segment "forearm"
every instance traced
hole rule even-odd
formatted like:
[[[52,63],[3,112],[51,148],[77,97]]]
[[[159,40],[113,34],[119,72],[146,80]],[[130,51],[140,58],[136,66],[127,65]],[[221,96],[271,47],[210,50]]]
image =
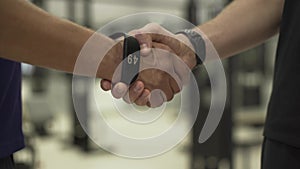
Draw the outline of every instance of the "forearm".
[[[283,8],[284,0],[235,0],[222,11],[217,17],[210,21],[204,24],[199,26],[199,28],[207,37],[211,41],[218,52],[221,58],[229,57],[242,51],[250,48],[261,43],[277,33],[278,32]]]
[[[0,40],[0,57],[20,62],[30,63],[34,65],[57,69],[68,72],[72,72],[77,58],[82,48],[86,42],[94,33],[94,31],[88,29],[65,20],[53,16],[47,13],[25,1],[21,0],[2,0],[0,3],[0,19],[1,23]],[[97,37],[98,47],[102,49],[98,51],[107,51],[113,46],[113,41],[105,36],[99,35]],[[109,78],[108,72],[99,71],[97,76],[103,78]],[[86,70],[80,74],[89,75],[90,71]],[[86,61],[88,62],[97,58],[88,58],[87,56]],[[107,64],[113,64],[116,62],[111,58],[111,62],[107,62]],[[111,67],[115,67],[117,65],[110,65]]]

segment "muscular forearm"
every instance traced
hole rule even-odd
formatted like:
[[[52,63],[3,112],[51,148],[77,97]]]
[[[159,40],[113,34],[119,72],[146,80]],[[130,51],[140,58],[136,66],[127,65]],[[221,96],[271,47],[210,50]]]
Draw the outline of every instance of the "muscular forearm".
[[[217,17],[210,21],[198,27],[208,38],[211,41],[218,52],[221,58],[231,56],[246,49],[248,49],[264,41],[272,36],[278,32],[281,19],[282,12],[284,0],[235,0],[220,13]]]
[[[0,57],[20,62],[30,63],[34,65],[57,69],[63,71],[72,72],[77,58],[83,46],[86,42],[94,33],[93,31],[65,20],[53,16],[23,0],[0,0],[0,20],[1,24],[0,39]],[[96,41],[100,43],[96,45],[101,49],[96,51],[107,51],[113,46],[113,40],[99,34]],[[97,77],[106,78],[110,79],[112,72],[106,71],[99,71]],[[116,67],[117,62],[114,57],[110,57],[106,64],[110,64],[110,68]],[[85,70],[80,74],[91,75],[89,70]],[[88,62],[97,58],[87,58],[86,61]]]

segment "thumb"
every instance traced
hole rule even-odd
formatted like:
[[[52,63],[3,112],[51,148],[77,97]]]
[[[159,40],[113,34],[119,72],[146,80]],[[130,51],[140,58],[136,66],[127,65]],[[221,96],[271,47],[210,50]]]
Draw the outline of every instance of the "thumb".
[[[141,51],[140,49],[141,55],[146,56],[148,56],[151,52],[152,42],[152,38],[149,34],[148,35],[146,31],[145,33],[142,27],[141,29],[133,30],[128,33],[130,35],[135,37],[138,41],[140,45]]]
[[[177,39],[177,36],[163,27],[158,24],[152,23],[150,23],[145,26],[137,31],[137,39],[148,46],[152,47],[152,44],[151,46],[149,45],[153,43],[151,42],[156,42],[161,43],[168,46],[176,53],[178,53],[182,46],[181,42],[181,40]],[[139,37],[140,35],[141,37],[141,38]]]
[[[139,42],[141,49],[140,51],[142,56],[147,56],[151,53],[152,43],[152,37],[148,34],[143,34],[139,33],[135,35],[135,37]]]

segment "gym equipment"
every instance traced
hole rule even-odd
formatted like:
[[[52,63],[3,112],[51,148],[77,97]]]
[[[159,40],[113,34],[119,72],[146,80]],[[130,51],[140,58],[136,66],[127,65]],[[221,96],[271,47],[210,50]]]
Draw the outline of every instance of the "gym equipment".
[[[217,169],[221,167],[221,163],[226,163],[227,168],[233,169],[232,162],[232,143],[231,139],[232,129],[232,120],[231,122],[232,110],[230,105],[226,105],[224,111],[224,115],[213,135],[204,143],[200,144],[198,139],[205,122],[210,106],[210,100],[206,99],[211,97],[211,85],[205,67],[202,66],[197,68],[193,71],[196,77],[202,77],[197,79],[200,95],[201,104],[197,118],[192,131],[192,145],[190,150],[191,158],[190,169]],[[193,24],[198,25],[200,19],[199,15],[203,5],[209,0],[196,1],[198,0],[188,0],[187,11],[188,20]],[[229,80],[227,83],[228,88],[227,93],[229,99],[231,99],[232,89],[231,80]],[[209,14],[214,15],[217,13],[214,8],[209,10]],[[230,72],[230,66],[224,68],[229,72]],[[231,79],[230,74],[228,73],[227,79],[230,79]],[[203,6],[203,8],[208,8],[207,6]],[[205,18],[206,21],[210,18]]]

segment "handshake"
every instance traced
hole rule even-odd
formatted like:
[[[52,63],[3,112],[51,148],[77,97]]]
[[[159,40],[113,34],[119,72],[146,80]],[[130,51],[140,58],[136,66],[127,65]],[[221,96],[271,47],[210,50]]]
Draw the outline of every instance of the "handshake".
[[[124,58],[122,56],[123,53],[127,52],[122,40],[116,43],[112,49],[106,54],[100,65],[101,72],[111,72],[109,76],[102,76],[101,84],[101,88],[106,91],[111,90],[112,94],[115,98],[123,98],[124,101],[130,104],[134,103],[140,106],[157,107],[161,106],[164,102],[172,100],[175,94],[180,92],[184,84],[188,83],[191,70],[197,65],[201,63],[205,56],[205,43],[198,32],[194,31],[188,30],[174,34],[157,24],[151,23],[140,29],[129,32],[129,35],[135,38],[140,46],[140,51],[136,51],[140,53],[140,58],[126,58],[134,62],[135,62],[139,59],[139,69],[138,76],[134,79],[130,78],[131,83],[128,84],[120,81],[121,77],[127,70],[123,68],[124,64],[120,64]],[[198,57],[199,53],[204,56],[200,56],[201,60]],[[116,64],[120,66],[111,66],[111,64]],[[112,62],[112,58],[116,58]]]

